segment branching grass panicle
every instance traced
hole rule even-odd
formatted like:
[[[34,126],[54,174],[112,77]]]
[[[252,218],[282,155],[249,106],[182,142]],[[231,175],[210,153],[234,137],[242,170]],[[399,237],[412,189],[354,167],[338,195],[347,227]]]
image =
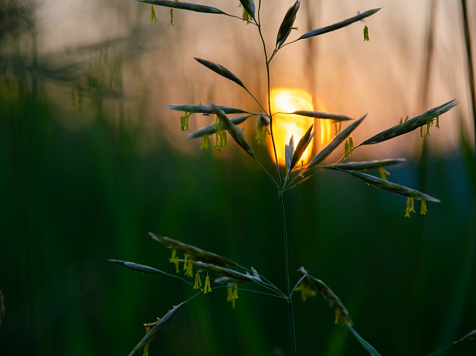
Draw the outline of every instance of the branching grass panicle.
[[[253,268],[247,268],[225,257],[178,240],[150,233],[151,238],[173,251],[169,262],[175,266],[167,266],[172,272],[166,272],[149,266],[118,260],[111,261],[140,273],[156,274],[176,278],[189,285],[192,296],[168,311],[163,317],[152,323],[146,324],[146,334],[129,355],[148,354],[148,345],[159,333],[163,331],[184,307],[197,297],[208,294],[216,290],[223,289],[223,303],[229,302],[234,309],[239,302],[238,291],[258,293],[282,299],[288,311],[289,335],[291,347],[289,354],[298,355],[293,308],[293,294],[298,291],[303,302],[320,293],[335,313],[335,322],[348,327],[351,333],[370,355],[380,354],[355,331],[348,310],[334,292],[321,280],[312,276],[303,266],[298,270],[297,281],[292,289],[289,261],[288,237],[286,222],[286,213],[283,196],[290,190],[328,170],[344,173],[369,185],[407,198],[404,216],[409,217],[415,211],[414,200],[421,200],[420,214],[427,214],[427,202],[440,202],[435,197],[388,180],[390,166],[403,163],[406,159],[400,158],[355,162],[346,162],[359,147],[382,143],[420,128],[422,137],[426,126],[426,136],[433,124],[440,128],[440,117],[459,103],[454,99],[411,119],[403,120],[397,125],[374,135],[359,144],[355,144],[352,134],[367,117],[365,112],[358,120],[342,114],[303,110],[284,113],[272,112],[270,97],[271,88],[270,67],[275,56],[286,47],[305,40],[315,40],[319,36],[364,21],[377,13],[381,9],[371,9],[336,23],[304,33],[295,39],[291,39],[297,31],[293,24],[299,15],[301,0],[294,1],[284,15],[276,35],[276,40],[272,47],[267,46],[262,34],[261,1],[239,0],[242,14],[232,14],[214,7],[178,1],[156,0],[137,0],[151,5],[151,21],[157,21],[154,6],[170,8],[173,23],[173,9],[195,12],[200,14],[225,16],[256,27],[256,38],[261,42],[264,56],[262,68],[267,74],[267,102],[263,103],[256,99],[259,95],[252,93],[238,75],[224,65],[216,63],[208,59],[194,58],[197,62],[224,79],[234,82],[241,90],[245,90],[258,105],[261,111],[253,112],[246,108],[237,108],[211,102],[206,105],[184,104],[167,105],[168,109],[183,112],[179,120],[182,131],[189,131],[189,119],[196,114],[216,115],[215,123],[188,134],[187,139],[203,138],[201,149],[210,149],[209,140],[212,135],[216,135],[215,147],[219,150],[229,147],[227,134],[237,146],[260,166],[277,188],[278,202],[281,208],[283,229],[284,264],[286,288],[282,290]],[[315,125],[310,125],[302,137],[289,136],[285,149],[285,168],[280,167],[277,157],[275,133],[276,118],[277,114],[302,116],[318,120],[328,120],[335,124],[335,137],[306,163],[302,159],[303,154],[315,138]],[[276,173],[269,172],[255,154],[252,140],[245,135],[240,125],[246,123],[255,116],[258,130],[257,143],[266,143],[267,136],[271,137]],[[322,165],[323,161],[343,145],[341,158],[330,164]],[[364,41],[369,41],[369,23],[365,22],[365,26],[360,28]],[[378,169],[380,177],[367,173]],[[273,48],[270,53],[267,48]]]

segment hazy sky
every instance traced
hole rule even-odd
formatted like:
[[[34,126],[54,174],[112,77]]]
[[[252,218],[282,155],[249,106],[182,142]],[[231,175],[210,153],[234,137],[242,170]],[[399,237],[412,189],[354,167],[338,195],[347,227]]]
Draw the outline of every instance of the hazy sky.
[[[428,109],[456,98],[460,101],[459,107],[441,118],[441,130],[432,129],[429,143],[432,150],[452,154],[457,148],[460,112],[471,133],[470,110],[459,1],[435,1],[435,25],[433,29],[434,45],[430,71],[429,92],[427,102],[422,99],[424,71],[426,67],[427,39],[431,1],[373,0],[311,1],[309,5],[303,0],[295,25],[299,28],[288,37],[293,40],[308,30],[335,23],[370,9],[382,7],[381,11],[365,21],[310,40],[298,42],[281,50],[271,64],[272,86],[302,89],[312,93],[314,104],[319,103],[328,111],[358,118],[368,112],[368,117],[353,137],[358,142],[398,123],[401,117],[413,117]],[[165,109],[165,104],[206,103],[212,99],[219,104],[257,109],[241,88],[209,71],[194,61],[193,57],[204,58],[224,65],[244,81],[260,100],[266,101],[265,70],[261,45],[256,28],[239,20],[215,15],[193,13],[175,10],[174,26],[169,25],[169,9],[156,7],[158,23],[150,22],[150,6],[133,1],[45,0],[40,3],[39,12],[41,55],[65,52],[91,43],[135,36],[139,32],[151,33],[146,43],[149,50],[123,64],[124,90],[131,97],[143,95],[144,91],[154,99],[148,101],[148,117],[153,121],[159,118],[171,123],[173,139],[184,136],[176,130],[178,115]],[[263,0],[263,31],[270,52],[274,47],[277,29],[291,1]],[[376,158],[399,154],[407,156],[418,152],[421,145],[420,133],[416,131],[405,138],[398,138],[372,151],[362,151]],[[238,0],[207,0],[194,3],[210,5],[237,15],[241,14]],[[363,28],[367,24],[371,41],[363,42]],[[119,48],[111,47],[111,51],[117,55],[124,55]],[[207,122],[208,118],[198,118],[199,126]],[[470,5],[470,17],[475,18],[474,6]]]

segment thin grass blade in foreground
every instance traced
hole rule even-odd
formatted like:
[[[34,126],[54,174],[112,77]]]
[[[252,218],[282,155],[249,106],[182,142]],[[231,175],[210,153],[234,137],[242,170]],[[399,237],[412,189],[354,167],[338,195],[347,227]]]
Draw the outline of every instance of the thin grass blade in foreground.
[[[240,0],[240,2],[243,7],[246,11],[247,13],[251,15],[254,20],[255,16],[255,5],[253,1],[254,0]]]
[[[247,274],[242,273],[229,268],[222,267],[199,261],[193,261],[192,263],[194,268],[205,272],[214,273],[221,276],[230,278],[239,281],[244,282],[248,282],[262,284],[261,281],[254,276]],[[179,258],[179,263],[184,264],[185,260]]]
[[[464,336],[460,339],[454,342],[454,343],[458,343],[460,342],[472,340],[476,339],[476,330],[474,330]]]
[[[326,112],[321,112],[302,110],[297,110],[299,111],[295,111],[292,113],[288,113],[291,114],[310,117],[320,119],[330,119],[336,122],[355,120],[352,118],[348,117],[344,115],[325,113]]]
[[[175,306],[164,315],[157,323],[143,338],[131,352],[129,356],[139,355],[146,345],[147,345],[161,332],[166,328],[177,315],[185,306],[188,302],[183,302],[177,306]]]
[[[287,145],[285,145],[285,163],[289,173],[293,169],[291,168],[291,164],[294,153],[295,148],[294,147],[294,136],[292,135]]]
[[[380,356],[380,354],[366,341],[354,330],[352,326],[353,324],[348,314],[348,311],[334,292],[322,281],[308,274],[309,273],[302,266],[299,270],[300,275],[302,275],[301,281],[304,281],[304,278],[311,278],[314,282],[316,287],[323,297],[329,302],[329,306],[335,310],[336,316],[335,323],[340,322],[348,327],[354,336],[364,348],[371,356]]]
[[[202,137],[205,135],[211,135],[217,132],[216,124],[211,124],[187,135],[187,139],[192,139]],[[241,116],[230,119],[231,122],[235,125],[242,123],[250,117],[255,115],[254,114],[250,114],[250,115]]]
[[[331,165],[325,166],[325,168],[333,169],[346,170],[356,170],[358,171],[363,170],[376,169],[387,166],[392,165],[407,161],[405,158],[398,158],[396,159],[388,159],[369,161],[355,162],[339,163]]]
[[[350,319],[348,311],[340,300],[334,292],[322,281],[314,277],[309,275],[313,279],[317,289],[321,294],[329,303],[330,307],[334,309],[336,314],[336,324],[339,320],[342,324],[352,326],[353,324],[351,319]]]
[[[149,266],[144,265],[126,261],[111,259],[107,261],[113,262],[125,267],[129,268],[129,269],[143,273],[152,274],[158,274],[167,275],[169,274],[165,272],[154,268]]]
[[[233,138],[245,151],[247,153],[254,158],[254,154],[253,151],[241,129],[234,125],[231,121],[221,109],[212,103],[210,103],[215,113],[219,119],[223,126],[230,134]]]
[[[450,109],[459,104],[457,100],[452,100],[444,104],[435,108],[431,109],[424,113],[401,124],[397,125],[378,134],[364,141],[361,145],[368,145],[373,144],[380,143],[398,136],[405,134],[414,130],[423,125],[428,124],[435,118],[450,110]]]
[[[288,37],[293,27],[294,22],[298,11],[300,6],[300,0],[297,0],[287,11],[278,31],[276,42],[276,48],[280,48],[284,43]]]
[[[187,112],[194,113],[211,114],[215,114],[213,108],[209,105],[167,105],[166,107],[171,110]],[[253,113],[237,108],[225,106],[218,106],[225,114],[253,114]]]
[[[194,59],[200,63],[221,76],[222,76],[234,82],[240,86],[246,89],[246,88],[242,81],[233,73],[229,70],[223,66],[219,64],[206,60],[194,57]]]
[[[359,125],[366,118],[367,114],[364,115],[364,116],[350,125],[336,136],[335,136],[333,140],[316,155],[307,166],[306,169],[307,170],[315,166],[321,162],[335,150]]]
[[[374,14],[380,10],[380,8],[376,9],[369,10],[363,13],[350,18],[341,22],[325,27],[308,32],[303,35],[294,42],[304,39],[324,34],[329,32],[334,31],[347,26],[353,23],[361,20]]]
[[[476,339],[476,330],[474,330],[464,336],[458,340],[447,346],[434,352],[429,355],[430,356],[436,355],[448,349],[456,344],[466,341],[472,340]]]
[[[211,252],[206,251],[194,246],[187,244],[181,242],[164,236],[160,236],[153,233],[149,231],[149,235],[155,240],[167,246],[172,249],[177,251],[188,255],[194,259],[224,267],[238,267],[238,264],[224,257],[218,255]]]
[[[299,161],[305,151],[310,143],[314,136],[314,133],[311,134],[312,128],[313,130],[313,125],[311,125],[304,135],[301,138],[292,156],[292,159],[290,164],[289,171],[292,171],[293,169]]]
[[[354,336],[364,348],[371,356],[380,356],[380,354],[365,340],[355,331],[351,325],[347,325],[349,329],[352,333]]]
[[[439,200],[426,194],[414,189],[408,188],[404,186],[384,180],[368,174],[357,171],[343,170],[347,173],[365,182],[366,183],[381,189],[397,194],[416,199],[439,203]]]
[[[200,5],[189,3],[173,1],[161,0],[136,0],[136,1],[155,5],[165,7],[178,9],[191,11],[196,12],[213,14],[230,15],[216,8],[208,6]]]

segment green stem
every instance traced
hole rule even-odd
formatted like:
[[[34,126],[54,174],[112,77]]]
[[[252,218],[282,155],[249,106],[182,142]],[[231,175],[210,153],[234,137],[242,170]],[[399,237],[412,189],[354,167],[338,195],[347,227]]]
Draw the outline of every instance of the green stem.
[[[304,279],[305,278],[307,277],[306,273],[305,275],[300,278],[300,279],[296,284],[292,290],[291,293],[290,297],[292,297],[293,294],[296,289]]]
[[[261,29],[261,25],[262,24],[258,23],[258,29],[259,33],[262,43],[264,52],[265,60],[267,75],[267,83],[268,105],[268,110],[270,122],[270,131],[272,142],[277,174],[278,180],[278,185],[281,186],[281,176],[279,168],[279,163],[277,158],[277,154],[274,136],[273,129],[273,115],[271,110],[270,91],[270,72],[267,53],[266,46],[262,33]]]
[[[288,297],[288,304],[289,322],[291,331],[293,355],[297,356],[296,340],[294,322],[293,310],[293,306],[291,296],[291,290],[289,274],[289,263],[288,242],[286,220],[285,209],[283,196],[283,192],[279,190],[279,198],[282,216],[283,224],[284,245],[285,263],[286,288],[286,292]]]
[[[291,295],[291,290],[289,278],[288,244],[287,237],[286,220],[283,196],[283,192],[281,188],[281,176],[277,154],[273,130],[273,114],[271,109],[270,88],[270,73],[269,62],[265,42],[262,34],[260,16],[261,0],[259,0],[258,15],[258,21],[257,25],[260,37],[262,42],[265,59],[267,78],[268,109],[270,124],[270,133],[272,141],[274,155],[278,180],[278,185],[279,191],[278,191],[283,223],[284,242],[285,264],[286,286],[286,291],[288,306],[289,320],[291,332],[292,342],[293,356],[297,356],[296,341],[294,322],[293,309]],[[272,53],[272,58],[276,54],[276,50]]]

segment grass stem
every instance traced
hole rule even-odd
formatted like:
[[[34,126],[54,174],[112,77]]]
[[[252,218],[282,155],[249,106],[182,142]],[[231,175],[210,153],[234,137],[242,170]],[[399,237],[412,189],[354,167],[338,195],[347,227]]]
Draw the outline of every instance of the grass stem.
[[[288,306],[289,320],[292,342],[293,356],[297,356],[296,338],[295,333],[294,321],[293,310],[293,306],[291,296],[291,289],[289,275],[289,264],[288,241],[287,230],[285,209],[283,196],[283,192],[279,190],[279,198],[282,216],[283,226],[284,247],[285,263],[286,290],[288,298]]]

